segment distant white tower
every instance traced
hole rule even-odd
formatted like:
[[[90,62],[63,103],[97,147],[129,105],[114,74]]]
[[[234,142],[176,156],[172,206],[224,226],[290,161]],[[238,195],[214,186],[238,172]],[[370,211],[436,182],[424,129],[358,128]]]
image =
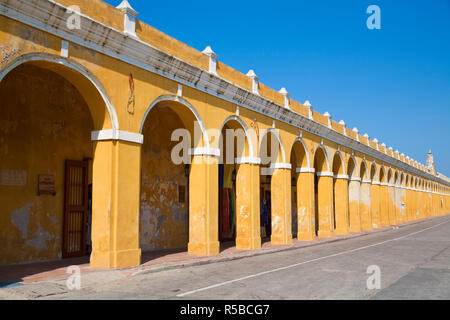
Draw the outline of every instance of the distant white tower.
[[[436,171],[434,162],[434,158],[432,154],[431,149],[430,149],[427,156],[426,163],[426,167],[428,171],[429,172],[435,175],[436,173]]]

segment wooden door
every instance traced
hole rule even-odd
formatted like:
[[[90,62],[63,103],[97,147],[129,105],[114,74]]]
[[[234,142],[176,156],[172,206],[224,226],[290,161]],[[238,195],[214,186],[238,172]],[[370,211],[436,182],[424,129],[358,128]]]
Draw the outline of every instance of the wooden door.
[[[86,256],[87,211],[88,209],[88,161],[78,161],[66,160],[65,167],[65,191],[63,231],[63,248],[62,252],[63,258]]]

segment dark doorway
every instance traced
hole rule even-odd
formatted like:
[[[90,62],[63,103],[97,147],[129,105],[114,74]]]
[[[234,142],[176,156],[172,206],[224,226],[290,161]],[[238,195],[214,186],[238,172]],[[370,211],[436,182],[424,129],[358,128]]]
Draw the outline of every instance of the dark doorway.
[[[63,243],[62,254],[63,258],[78,257],[86,255],[88,211],[89,206],[88,177],[88,161],[80,161],[66,160],[65,167],[65,187],[64,206]]]

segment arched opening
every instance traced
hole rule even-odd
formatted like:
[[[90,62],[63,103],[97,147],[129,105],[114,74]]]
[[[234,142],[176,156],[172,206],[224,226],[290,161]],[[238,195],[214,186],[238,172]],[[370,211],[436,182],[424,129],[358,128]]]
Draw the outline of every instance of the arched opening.
[[[354,157],[350,157],[348,162],[347,169],[347,173],[349,177],[349,184],[348,188],[349,192],[349,227],[351,232],[361,232],[360,205],[360,188],[361,180],[358,170],[356,166],[357,165],[356,161]]]
[[[333,174],[330,170],[326,151],[323,146],[318,146],[315,153],[314,158],[315,180],[314,184],[315,188],[315,230],[318,237],[329,237],[334,235],[334,219],[333,196]]]
[[[153,252],[166,249],[186,250],[190,239],[191,230],[189,210],[190,206],[190,180],[192,161],[191,149],[204,147],[204,125],[194,107],[182,98],[170,96],[162,96],[155,100],[148,109],[141,126],[141,132],[144,137],[141,154],[141,181],[140,200],[139,233],[140,247],[144,254],[152,256]]]
[[[372,224],[373,228],[379,228],[381,224],[380,213],[380,187],[379,176],[377,176],[377,171],[376,164],[372,163],[370,171],[371,189],[371,206]]]
[[[235,117],[226,120],[221,131],[220,139],[221,159],[219,165],[219,241],[229,246],[236,244],[237,231],[242,230],[243,237],[246,237],[246,231],[249,227],[247,222],[243,221],[243,215],[237,214],[238,207],[249,209],[249,203],[245,200],[248,196],[250,182],[246,173],[245,164],[239,164],[242,159],[250,156],[249,146],[251,142],[250,138],[246,134],[246,129],[243,123],[239,118]]]
[[[380,185],[380,215],[381,225],[384,226],[388,226],[389,224],[388,212],[387,203],[388,192],[387,191],[387,176],[385,171],[384,166],[381,166],[379,173]]]
[[[361,226],[363,230],[373,230],[372,224],[371,211],[371,186],[369,178],[369,174],[368,167],[365,161],[363,160],[360,167],[360,177],[361,181],[360,190],[360,206]]]
[[[274,184],[273,180],[277,178],[275,175],[280,174],[275,166],[279,163],[285,163],[283,147],[277,131],[271,129],[267,129],[261,138],[259,154],[261,160],[260,195],[260,206],[261,214],[260,216],[262,229],[261,234],[263,242],[268,241],[276,231],[272,229],[276,226],[273,223],[275,218],[274,205],[276,205],[273,200],[274,200],[275,193],[280,191],[274,189]]]
[[[307,196],[303,190],[307,181],[303,181],[302,173],[308,173],[309,169],[309,160],[307,155],[305,146],[301,140],[296,140],[292,147],[290,160],[291,166],[291,200],[292,222],[292,233],[293,237],[298,237],[298,232],[307,221],[306,214],[301,208],[305,208],[305,197]]]
[[[348,179],[346,175],[344,175],[344,166],[342,156],[340,152],[336,152],[333,159],[333,197],[334,219],[334,228],[339,235],[344,235],[348,233]]]
[[[69,257],[87,257],[92,249],[92,236],[97,231],[92,229],[92,211],[96,186],[93,165],[95,151],[91,138],[91,132],[96,130],[116,128],[117,124],[113,108],[105,94],[99,91],[101,86],[88,71],[71,61],[48,55],[37,54],[22,56],[3,69],[0,75],[0,186],[0,233],[3,243],[8,243],[2,249],[0,255],[0,264],[5,264],[57,259]]]

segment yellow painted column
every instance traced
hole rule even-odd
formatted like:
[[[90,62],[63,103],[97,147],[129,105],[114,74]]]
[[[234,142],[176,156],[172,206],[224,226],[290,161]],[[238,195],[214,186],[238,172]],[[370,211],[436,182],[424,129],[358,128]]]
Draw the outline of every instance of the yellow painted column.
[[[418,202],[418,193],[416,189],[414,188],[412,192],[413,204],[413,219],[416,220],[420,219],[417,208]]]
[[[188,253],[195,255],[214,255],[219,253],[220,247],[218,237],[218,158],[211,155],[196,154],[192,156],[192,160],[189,178],[189,234]]]
[[[323,238],[331,237],[335,235],[334,229],[334,219],[333,196],[333,178],[334,174],[331,172],[317,172],[318,180],[318,219],[319,217],[318,226],[318,237],[325,237]]]
[[[381,227],[385,227],[389,225],[388,210],[388,187],[387,183],[380,183],[380,213]]]
[[[274,168],[275,169],[271,180],[271,206],[272,226],[271,243],[284,245],[292,243],[292,229],[291,225],[292,221],[291,202],[291,164],[277,163]]]
[[[360,190],[361,178],[349,178],[349,206],[350,228],[350,232],[362,232],[360,213]]]
[[[432,195],[432,214],[433,216],[437,216],[438,215],[437,208],[437,203],[436,198],[437,198],[435,193],[433,190]]]
[[[116,140],[94,141],[93,177],[92,190],[93,201],[92,206],[92,250],[90,263],[91,267],[102,268],[122,268],[140,265],[141,251],[139,247],[139,213],[141,161],[141,144]]]
[[[345,235],[349,234],[349,208],[348,203],[349,199],[348,192],[348,175],[336,175],[334,183],[334,193],[335,201],[334,199],[335,209],[336,229],[335,231],[337,235]]]
[[[260,166],[255,163],[238,163],[236,178],[236,247],[239,249],[257,249],[261,248],[260,226],[260,170]]]
[[[397,224],[395,214],[395,205],[394,207],[395,199],[394,186],[391,184],[389,184],[388,187],[388,209],[389,225],[395,225]]]
[[[405,191],[406,193],[406,219],[407,221],[411,221],[412,219],[412,210],[411,205],[412,207],[411,192],[410,187],[406,187]]]
[[[427,213],[427,217],[432,217],[432,202],[431,204],[432,195],[430,191],[428,191],[425,193],[426,201],[427,209],[426,207]]]
[[[371,180],[362,180],[360,188],[360,206],[361,224],[362,230],[368,231],[373,230],[372,222],[371,209]]]
[[[299,172],[297,179],[297,196],[298,230],[298,240],[311,241],[315,239],[315,224],[314,217],[315,209],[314,186],[314,177],[315,173],[313,168],[298,168],[296,172]]]
[[[402,198],[401,190],[399,185],[395,185],[393,188],[394,192],[394,206],[395,216],[395,220],[398,224],[402,223],[401,212],[402,208],[401,207],[401,196]]]
[[[371,187],[371,200],[372,224],[373,228],[379,228],[381,227],[380,206],[381,208],[380,201],[381,203],[380,191],[381,187],[380,186],[380,182],[376,181],[373,181]]]
[[[423,213],[423,205],[422,196],[422,192],[419,188],[417,191],[417,212],[418,216],[420,219],[424,219],[425,217]]]
[[[400,208],[399,206],[400,212],[400,214],[399,219],[400,223],[404,223],[408,221],[407,206],[407,190],[405,186],[403,186],[399,188],[400,196],[399,202]]]

